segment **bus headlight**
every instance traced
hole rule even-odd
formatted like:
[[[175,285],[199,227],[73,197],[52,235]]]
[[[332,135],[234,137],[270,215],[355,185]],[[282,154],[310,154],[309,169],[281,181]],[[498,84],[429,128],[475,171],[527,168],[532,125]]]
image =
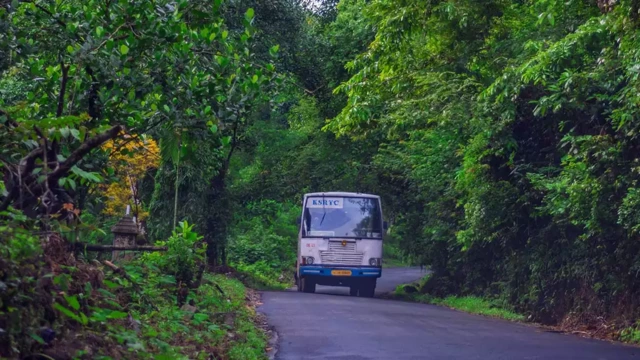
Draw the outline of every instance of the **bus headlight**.
[[[369,261],[370,266],[381,266],[381,259],[379,258],[370,258]]]
[[[314,258],[310,256],[311,257],[306,257],[306,262],[309,266],[310,265],[314,264],[314,260],[316,260]]]

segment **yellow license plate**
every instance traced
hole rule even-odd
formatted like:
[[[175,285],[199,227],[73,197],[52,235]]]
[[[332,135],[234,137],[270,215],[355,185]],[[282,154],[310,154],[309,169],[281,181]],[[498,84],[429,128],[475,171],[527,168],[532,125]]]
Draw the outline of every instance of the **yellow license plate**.
[[[351,270],[332,270],[331,273],[331,275],[340,276],[351,276],[352,274]]]

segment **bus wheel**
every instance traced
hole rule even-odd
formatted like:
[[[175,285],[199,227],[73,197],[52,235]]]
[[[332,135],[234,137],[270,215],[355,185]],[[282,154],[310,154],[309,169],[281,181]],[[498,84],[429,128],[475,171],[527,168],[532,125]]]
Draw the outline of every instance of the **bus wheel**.
[[[314,281],[308,278],[302,278],[299,280],[302,285],[302,291],[306,293],[314,293],[315,291],[316,285]]]
[[[349,292],[350,296],[357,296],[358,294],[358,286],[354,285],[352,286],[350,286],[350,290]]]
[[[368,281],[362,284],[359,289],[359,296],[362,297],[374,297],[375,293],[376,281],[374,280],[372,281]]]

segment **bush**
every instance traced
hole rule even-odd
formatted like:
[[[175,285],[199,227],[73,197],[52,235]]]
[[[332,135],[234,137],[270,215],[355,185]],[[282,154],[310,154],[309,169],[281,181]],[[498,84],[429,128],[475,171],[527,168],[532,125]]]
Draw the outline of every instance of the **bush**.
[[[202,241],[203,237],[198,235],[193,229],[194,225],[190,225],[185,221],[179,223],[178,227],[173,232],[171,237],[166,241],[160,241],[156,242],[156,246],[166,246],[168,250],[164,253],[153,253],[143,255],[143,262],[147,262],[158,266],[164,274],[168,274],[173,275],[178,283],[190,284],[194,281],[194,277],[198,271],[199,267],[204,266],[205,262],[206,248],[206,242]]]
[[[237,218],[234,224],[229,242],[229,263],[247,265],[262,263],[275,270],[281,270],[290,268],[295,264],[297,233],[296,219],[299,213],[299,208],[289,203],[279,203],[269,200],[265,200],[249,204]]]
[[[623,341],[636,344],[640,344],[640,325],[639,323],[638,327],[630,327],[621,331],[620,338]]]
[[[11,220],[0,226],[0,309],[0,326],[4,331],[0,332],[0,357],[7,356],[14,353],[23,353],[29,350],[36,341],[32,336],[39,327],[38,318],[34,315],[42,312],[44,308],[50,306],[51,298],[48,294],[42,294],[42,285],[38,287],[38,280],[40,276],[44,275],[42,250],[39,239],[25,230],[23,220],[19,218]],[[9,216],[17,216],[14,214],[5,214]]]
[[[296,256],[296,246],[298,230],[295,220],[300,212],[300,208],[290,203],[280,203],[270,200],[262,200],[248,205],[236,214],[236,219],[233,225],[228,247],[229,251],[228,259],[231,265],[253,278],[259,284],[252,284],[259,287],[282,288],[290,280],[290,276],[282,275],[289,272],[294,267]]]

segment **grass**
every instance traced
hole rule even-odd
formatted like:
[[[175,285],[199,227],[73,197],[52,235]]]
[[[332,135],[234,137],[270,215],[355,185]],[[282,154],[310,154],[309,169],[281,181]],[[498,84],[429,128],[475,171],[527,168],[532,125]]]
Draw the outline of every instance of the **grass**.
[[[136,340],[145,351],[154,356],[160,355],[164,358],[180,359],[184,358],[205,359],[211,354],[233,360],[251,360],[266,359],[265,350],[267,346],[266,334],[258,328],[255,310],[247,300],[251,297],[247,289],[240,281],[223,275],[205,274],[201,286],[190,295],[195,305],[196,311],[192,314],[176,307],[172,296],[154,296],[158,311],[138,313],[136,317],[141,321],[141,336]]]
[[[70,289],[76,294],[67,296],[55,303],[60,311],[58,322],[52,328],[57,334],[53,345],[42,349],[43,353],[57,354],[63,358],[130,359],[200,359],[257,360],[266,359],[267,338],[255,310],[259,297],[236,279],[222,275],[205,273],[199,288],[190,290],[187,296],[187,304],[178,307],[175,278],[138,265],[129,264],[121,267],[126,270],[127,278],[115,273],[97,287],[88,282],[83,287],[84,293],[77,295],[78,289]],[[87,265],[75,273],[91,274],[99,271]],[[45,345],[43,338],[36,333],[30,336],[40,345]],[[84,307],[84,303],[91,303],[90,307]]]
[[[274,291],[285,290],[293,286],[293,275],[295,270],[283,271],[282,272],[260,266],[240,264],[233,264],[232,267],[241,275],[240,278],[245,285],[249,288],[261,291]],[[286,276],[280,277],[286,274]]]
[[[638,327],[630,327],[625,329],[621,331],[620,335],[620,339],[625,342],[633,344],[637,344],[640,345],[640,325],[639,323]]]
[[[428,304],[443,306],[469,313],[513,321],[525,321],[525,316],[516,313],[509,309],[505,308],[494,302],[480,297],[472,296],[466,296],[462,297],[454,296],[449,296],[445,298],[440,298],[432,296],[428,294],[422,294],[418,292],[414,293],[407,293],[404,289],[406,285],[399,285],[391,295],[392,298]],[[419,289],[428,277],[420,281]]]
[[[249,304],[247,304],[247,288],[240,281],[220,275],[216,275],[213,280],[219,284],[227,293],[229,300],[229,311],[233,311],[237,314],[234,326],[228,330],[228,333],[232,332],[235,336],[229,349],[227,355],[230,360],[251,360],[266,359],[265,349],[267,348],[267,338],[264,332],[259,329],[256,324],[256,313],[254,308]]]
[[[293,286],[293,283],[287,282],[281,282],[274,279],[270,277],[255,273],[247,273],[241,272],[242,276],[242,282],[248,287],[260,291],[278,291],[285,290]]]
[[[458,310],[470,313],[509,320],[512,321],[523,321],[525,317],[512,311],[503,308],[497,307],[489,301],[478,297],[470,296],[460,297],[450,296],[443,299],[434,299],[433,304],[446,306]]]

